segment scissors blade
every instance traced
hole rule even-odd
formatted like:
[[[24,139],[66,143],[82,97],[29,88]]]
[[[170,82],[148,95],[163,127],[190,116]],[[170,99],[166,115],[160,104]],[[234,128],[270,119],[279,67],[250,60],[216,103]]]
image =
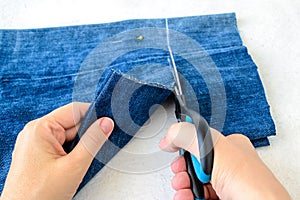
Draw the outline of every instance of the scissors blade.
[[[173,54],[172,49],[170,43],[169,31],[168,24],[168,19],[164,20],[166,21],[166,31],[167,45],[170,57],[172,68],[172,72],[174,77],[175,83],[175,87],[174,87],[176,95],[182,96],[180,95],[184,94],[182,92],[182,88],[180,82],[179,75],[177,69],[177,68]]]

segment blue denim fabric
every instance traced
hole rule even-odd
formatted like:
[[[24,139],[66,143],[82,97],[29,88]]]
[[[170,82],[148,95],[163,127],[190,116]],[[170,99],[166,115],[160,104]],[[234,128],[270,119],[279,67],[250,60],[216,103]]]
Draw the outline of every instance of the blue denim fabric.
[[[94,75],[95,71],[80,71],[81,66],[91,52],[102,42],[116,34],[133,29],[150,27],[159,28],[165,28],[165,19],[145,19],[143,20],[133,20],[104,24],[25,30],[0,30],[0,135],[0,157],[1,161],[0,176],[0,191],[2,191],[4,183],[10,164],[12,151],[16,137],[28,121],[38,118],[61,106],[74,100],[81,100],[95,103],[97,118],[106,115],[116,118],[112,113],[111,106],[112,93],[117,83],[126,91],[138,87],[132,96],[127,106],[123,106],[124,102],[116,103],[116,107],[122,112],[128,110],[134,123],[129,129],[124,131],[117,125],[109,141],[117,147],[122,148],[131,138],[149,117],[149,108],[154,104],[163,102],[170,94],[170,90],[173,83],[168,61],[168,52],[160,49],[140,49],[128,52],[115,60],[107,67],[100,78],[96,91],[92,90],[85,92],[86,88],[95,88],[83,75],[84,84],[74,96],[74,85],[78,79],[78,74]],[[177,18],[169,19],[169,28],[173,30],[186,35],[201,45],[217,66],[222,78],[226,93],[226,116],[224,126],[219,130],[225,135],[238,132],[248,136],[255,146],[261,146],[268,145],[267,136],[275,135],[275,129],[256,66],[243,45],[237,29],[235,14],[221,14],[204,16]],[[211,99],[206,82],[186,58],[193,58],[202,63],[201,57],[197,58],[197,52],[189,53],[189,44],[181,46],[182,50],[187,52],[186,57],[175,55],[176,62],[180,73],[186,78],[196,94],[197,102],[189,101],[199,106],[201,113],[207,120],[211,122]],[[84,186],[104,165],[99,161],[94,160],[80,187]],[[118,150],[105,143],[105,147],[99,153],[105,164]],[[147,66],[151,63],[160,70],[147,71],[139,66]],[[124,43],[124,49],[129,47],[133,42],[127,38],[122,38]],[[104,57],[119,49],[112,49],[107,52],[102,52]],[[95,63],[89,63],[93,69],[102,68]],[[220,127],[218,122],[212,122],[212,127]],[[117,99],[122,99],[122,96],[116,95]]]
[[[102,163],[108,163],[111,158],[126,144],[127,144],[139,129],[149,118],[149,117],[155,109],[151,109],[152,106],[163,103],[168,98],[172,92],[162,85],[160,86],[133,80],[118,71],[113,70],[109,70],[104,81],[99,84],[97,97],[92,103],[86,115],[87,120],[83,120],[81,127],[85,130],[98,118],[105,116],[112,117],[115,121],[115,125],[114,130],[109,139],[103,146],[97,155],[82,182],[79,188],[80,189],[105,165]],[[127,103],[126,91],[133,91],[133,94],[129,93],[130,97]],[[128,112],[128,107],[132,120],[129,120],[124,113]],[[113,109],[116,109],[118,113],[115,115]],[[79,141],[79,137],[76,137],[76,143]],[[78,132],[83,133],[80,129]],[[116,121],[118,117],[120,119]]]

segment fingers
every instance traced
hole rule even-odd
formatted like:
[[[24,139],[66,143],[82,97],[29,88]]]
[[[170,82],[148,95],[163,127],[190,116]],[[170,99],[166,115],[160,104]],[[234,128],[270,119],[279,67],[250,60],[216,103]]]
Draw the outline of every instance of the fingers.
[[[176,173],[172,180],[171,185],[172,183],[172,186],[175,190],[188,189],[190,188],[190,181],[188,173],[184,171],[185,172],[182,172]]]
[[[77,133],[78,128],[81,120],[84,116],[89,107],[89,103],[83,103],[75,102],[66,105],[55,110],[41,118],[34,121],[34,124],[37,125],[37,124],[42,127],[49,130],[56,139],[61,145],[66,141],[70,141],[74,139]],[[26,125],[27,128],[30,125]]]
[[[215,191],[210,183],[204,185],[204,189],[205,199],[213,200],[217,200],[219,199]]]
[[[191,189],[184,189],[177,191],[175,195],[174,196],[174,200],[194,200],[194,199]]]
[[[53,111],[44,117],[49,117],[54,118],[56,122],[57,122],[65,129],[69,129],[77,125],[85,115],[88,109],[90,104],[88,103],[73,102],[73,103],[68,104]]]
[[[171,165],[171,169],[175,174],[181,172],[186,171],[186,164],[185,160],[183,156],[180,156],[178,157],[173,161]]]
[[[174,197],[174,200],[185,200],[183,199],[189,200],[194,200],[192,192],[190,188],[190,180],[188,175],[186,171],[185,163],[184,158],[183,156],[179,156],[172,164],[171,166],[172,170],[175,174],[171,182],[172,187],[177,191]]]
[[[68,142],[74,140],[74,139],[76,136],[78,132],[79,128],[81,124],[81,122],[77,123],[79,124],[75,124],[77,125],[65,130],[65,141]]]
[[[112,132],[113,131],[114,123],[110,118],[104,117],[99,119],[91,125],[84,135],[83,135],[78,143],[75,147],[68,155],[69,159],[71,159],[71,162],[80,163],[85,172],[87,170],[91,163],[93,159],[105,142],[109,136]]]
[[[171,182],[173,189],[175,189],[177,192],[175,196],[178,196],[175,198],[181,199],[183,198],[182,195],[188,195],[190,194],[186,194],[191,192],[191,189],[190,191],[187,189],[190,189],[190,180],[188,175],[186,171],[186,164],[183,156],[180,156],[176,159],[175,159],[171,165],[171,168],[174,174],[175,174]],[[211,200],[215,199],[219,199],[211,184],[209,183],[204,185],[204,192],[206,199],[211,199]]]
[[[167,132],[166,136],[161,140],[159,145],[162,150],[169,152],[174,152],[179,150],[180,149],[184,149],[190,152],[194,155],[199,159],[199,150],[196,131],[195,127],[193,124],[185,122],[181,122],[183,123],[177,123],[172,125]]]
[[[193,199],[192,196],[193,198],[190,188],[190,181],[188,173],[187,174],[185,165],[186,167],[185,161],[183,156],[180,156],[176,159],[175,159],[171,165],[171,168],[172,170],[175,174],[171,182],[172,187],[177,191],[176,196],[175,194],[174,199],[185,199],[187,196],[188,198],[186,199]],[[187,193],[191,193],[191,197],[189,194]]]
[[[199,149],[196,130],[193,124],[182,122],[184,123],[178,123],[171,126],[167,132],[166,136],[161,140],[159,145],[162,150],[170,152],[174,152],[180,149],[184,149],[188,151],[194,155],[199,159]],[[186,164],[185,160],[183,156],[180,156],[172,162],[171,167],[172,171],[176,174],[172,180],[172,187],[177,191],[174,197],[174,200],[194,200],[193,194],[190,188],[190,179],[188,174],[186,171]],[[219,199],[211,184],[204,184],[204,194],[207,199]],[[214,146],[221,141],[225,139],[223,135],[216,130],[211,128],[211,134]]]

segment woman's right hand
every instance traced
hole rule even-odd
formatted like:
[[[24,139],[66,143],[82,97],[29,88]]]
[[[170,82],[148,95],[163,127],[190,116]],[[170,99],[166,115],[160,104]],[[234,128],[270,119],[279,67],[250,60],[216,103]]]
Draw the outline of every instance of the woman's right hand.
[[[248,138],[240,134],[233,134],[226,137],[214,129],[211,129],[212,136],[214,144],[214,163],[211,180],[210,184],[205,186],[205,193],[206,199],[230,199],[245,200],[262,199],[275,200],[290,199],[289,194],[259,157],[253,146]],[[169,152],[174,152],[180,149],[184,149],[190,152],[199,159],[199,153],[198,142],[194,125],[189,123],[184,122],[172,125],[169,129],[166,135],[160,142],[160,148]],[[189,177],[186,171],[186,165],[183,156],[179,156],[172,164],[171,167],[175,175],[172,181],[172,186],[176,191],[174,198],[174,200],[194,200],[192,192],[190,188],[190,182]]]

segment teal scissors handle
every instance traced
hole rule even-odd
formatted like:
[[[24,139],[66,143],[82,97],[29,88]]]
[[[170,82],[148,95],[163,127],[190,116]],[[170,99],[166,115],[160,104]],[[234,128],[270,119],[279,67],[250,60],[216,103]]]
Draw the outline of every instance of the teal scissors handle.
[[[195,200],[205,200],[204,189],[203,184],[198,178],[193,164],[192,157],[193,155],[189,153],[190,152],[184,150],[180,150],[180,155],[183,155],[186,163],[187,172],[189,176],[190,180],[190,186]]]
[[[198,142],[200,153],[200,162],[197,157],[188,152],[182,149],[179,154],[183,155],[186,162],[186,166],[188,174],[190,178],[191,187],[195,200],[205,200],[204,191],[203,185],[211,180],[211,176],[214,156],[213,145],[210,129],[208,124],[204,118],[198,113],[183,106],[177,105],[176,111],[176,115],[179,121],[187,122],[195,124],[196,129]]]

